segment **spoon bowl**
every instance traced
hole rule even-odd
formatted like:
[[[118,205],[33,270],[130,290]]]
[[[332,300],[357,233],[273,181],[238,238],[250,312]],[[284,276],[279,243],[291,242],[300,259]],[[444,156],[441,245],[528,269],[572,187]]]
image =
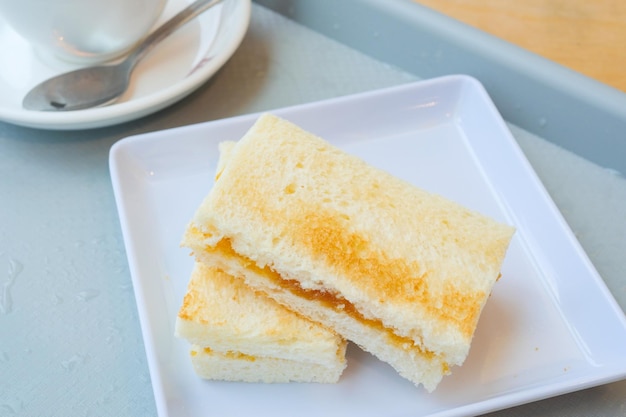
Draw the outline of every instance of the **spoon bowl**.
[[[71,111],[106,105],[114,102],[127,90],[132,70],[126,61],[120,64],[99,66],[76,70],[54,77],[38,85],[23,98],[23,107],[30,110],[47,111]]]
[[[116,101],[128,88],[132,72],[136,65],[155,45],[189,21],[223,0],[196,0],[157,29],[134,48],[126,58],[117,64],[88,67],[76,70],[53,77],[39,84],[27,93],[22,102],[22,106],[27,110],[42,111],[70,111],[86,109],[110,104]]]

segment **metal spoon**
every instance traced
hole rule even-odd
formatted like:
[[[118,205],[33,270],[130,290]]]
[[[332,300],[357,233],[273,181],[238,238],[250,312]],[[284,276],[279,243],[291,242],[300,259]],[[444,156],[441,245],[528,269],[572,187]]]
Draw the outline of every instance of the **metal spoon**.
[[[105,65],[83,68],[53,77],[35,86],[24,98],[22,104],[25,109],[41,111],[68,111],[84,109],[112,103],[128,89],[131,74],[137,63],[141,59],[159,42],[192,19],[223,0],[196,0],[149,35],[122,61],[113,65]]]

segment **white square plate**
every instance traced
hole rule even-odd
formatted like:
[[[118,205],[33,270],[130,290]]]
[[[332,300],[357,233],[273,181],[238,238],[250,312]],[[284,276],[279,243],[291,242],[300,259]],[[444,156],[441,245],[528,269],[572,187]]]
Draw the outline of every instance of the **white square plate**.
[[[418,186],[443,195],[500,220],[514,225],[517,229],[502,270],[502,275],[481,317],[469,357],[430,394],[398,376],[390,367],[352,345],[348,350],[348,367],[338,384],[254,384],[202,381],[194,375],[189,360],[187,343],[173,337],[175,319],[193,264],[188,250],[178,247],[182,234],[195,209],[211,187],[220,141],[239,139],[259,115],[249,115],[127,138],[115,144],[110,153],[111,173],[134,286],[159,416],[243,415],[358,416],[457,416],[478,414],[608,382],[626,377],[626,320],[523,155],[480,83],[466,76],[453,76],[273,111],[346,150]]]

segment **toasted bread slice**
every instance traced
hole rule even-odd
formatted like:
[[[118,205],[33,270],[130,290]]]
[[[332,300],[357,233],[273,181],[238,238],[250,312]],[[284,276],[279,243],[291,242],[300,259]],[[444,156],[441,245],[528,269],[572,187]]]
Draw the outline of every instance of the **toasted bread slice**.
[[[376,168],[286,121],[271,115],[263,115],[234,147],[229,147],[227,160],[223,161],[216,183],[193,217],[183,239],[183,245],[191,248],[198,259],[215,264],[232,274],[242,275],[249,286],[268,295],[289,308],[330,328],[392,365],[401,375],[431,391],[453,365],[460,365],[467,356],[480,314],[498,276],[514,229],[435,194],[429,193]]]
[[[176,323],[176,335],[187,340],[192,344],[191,357],[194,368],[200,377],[233,381],[298,382],[337,382],[346,364],[345,358],[346,342],[335,333],[286,309],[272,300],[251,290],[242,281],[215,268],[196,262]]]

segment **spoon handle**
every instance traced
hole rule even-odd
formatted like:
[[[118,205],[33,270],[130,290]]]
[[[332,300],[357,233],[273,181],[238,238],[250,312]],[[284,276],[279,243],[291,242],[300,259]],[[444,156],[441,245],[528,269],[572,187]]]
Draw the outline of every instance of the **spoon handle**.
[[[159,27],[144,39],[128,56],[125,61],[131,68],[157,44],[176,30],[200,14],[221,2],[223,0],[196,0]]]

